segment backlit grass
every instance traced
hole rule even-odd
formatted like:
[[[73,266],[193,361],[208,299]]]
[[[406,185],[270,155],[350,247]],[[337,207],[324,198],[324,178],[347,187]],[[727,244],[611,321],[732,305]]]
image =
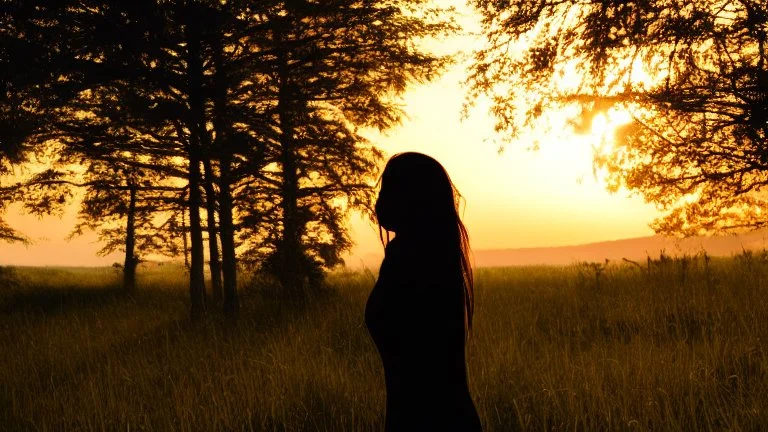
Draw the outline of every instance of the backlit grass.
[[[118,290],[120,276],[115,269],[16,269],[19,285],[0,287],[0,428],[11,430],[230,430],[329,431],[382,430],[384,391],[379,359],[363,325],[363,306],[376,276],[368,272],[331,274],[328,291],[300,306],[267,291],[244,285],[241,319],[236,327],[227,326],[213,311],[203,324],[188,323],[184,269],[170,265],[140,270],[139,291],[128,296]],[[585,265],[479,269],[477,273],[476,318],[469,349],[470,384],[485,428],[492,431],[529,430],[759,430],[768,423],[768,362],[764,346],[768,337],[768,263],[761,254],[729,259],[664,260],[647,265]]]

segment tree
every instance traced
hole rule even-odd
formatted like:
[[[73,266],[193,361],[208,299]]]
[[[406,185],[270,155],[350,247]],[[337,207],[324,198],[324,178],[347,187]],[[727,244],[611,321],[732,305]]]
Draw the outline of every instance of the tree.
[[[246,143],[257,134],[252,126],[252,110],[226,110],[230,91],[250,76],[247,72],[258,58],[241,47],[247,31],[259,31],[252,18],[256,13],[246,1],[216,2],[154,1],[108,2],[87,0],[67,2],[15,2],[3,28],[10,30],[19,46],[33,49],[40,61],[30,65],[37,79],[22,81],[14,90],[41,93],[30,105],[43,106],[48,122],[37,124],[20,134],[25,143],[35,143],[41,151],[55,142],[61,145],[61,164],[94,161],[126,167],[126,171],[143,171],[159,181],[169,180],[186,181],[189,241],[191,245],[190,288],[193,318],[201,316],[204,300],[203,269],[203,231],[200,208],[207,209],[208,234],[214,289],[218,280],[217,236],[221,236],[225,310],[232,315],[237,310],[232,196],[228,186],[231,168],[237,167],[236,157],[251,157]],[[105,193],[105,187],[124,192],[133,186],[118,179],[114,182],[99,180],[98,195],[111,203],[100,202],[98,210],[122,208],[122,193]],[[125,251],[132,249],[131,210],[128,204]],[[49,180],[45,183],[52,193],[67,182]],[[18,49],[8,58],[23,61],[26,49]],[[244,51],[242,55],[226,63],[223,58]],[[50,203],[50,196],[40,195],[37,203]],[[44,93],[36,90],[50,88],[52,83],[63,83]],[[247,101],[247,94],[238,93],[238,102]],[[247,165],[252,169],[258,168],[251,158]],[[237,142],[238,149],[231,148],[230,142]],[[220,230],[216,225],[216,212],[219,217]],[[237,111],[238,117],[224,117]]]
[[[152,253],[177,258],[182,252],[179,240],[184,233],[177,223],[179,213],[184,211],[184,189],[167,184],[152,171],[142,171],[134,169],[129,165],[113,164],[107,165],[96,160],[91,162],[84,176],[86,180],[82,185],[87,189],[81,201],[78,222],[70,236],[81,235],[86,229],[98,232],[100,241],[103,245],[98,254],[103,256],[118,251],[124,251],[123,278],[123,287],[127,292],[136,289],[136,269],[143,256]]]
[[[0,32],[3,36],[3,42],[0,46],[0,177],[7,177],[18,173],[17,167],[28,161],[29,157],[37,148],[35,143],[27,139],[34,131],[44,136],[47,122],[43,100],[51,99],[51,95],[66,87],[64,83],[54,80],[57,60],[52,54],[48,41],[37,32],[29,31],[30,24],[28,19],[33,13],[34,6],[23,1],[9,1],[4,3],[0,18]],[[27,240],[0,217],[0,240],[14,242]],[[16,196],[16,185],[0,187],[0,214]],[[51,68],[45,69],[38,66],[47,63]],[[45,21],[45,14],[39,14],[40,21]]]
[[[595,157],[596,167],[606,171],[610,191],[625,187],[642,195],[668,213],[651,225],[659,233],[689,235],[766,226],[768,171],[768,5],[762,0],[582,1],[472,1],[482,15],[487,44],[477,52],[468,81],[471,87],[470,97],[491,94],[498,130],[513,138],[555,110],[569,111],[574,129],[584,128],[595,114],[614,108],[631,112],[633,121],[617,130],[614,145]]]
[[[134,171],[152,172],[155,179],[186,182],[189,242],[191,246],[190,289],[193,317],[200,317],[204,301],[203,270],[204,231],[200,209],[206,209],[210,261],[214,290],[218,281],[217,237],[221,237],[224,308],[232,316],[237,308],[232,183],[235,169],[244,179],[258,171],[257,152],[251,151],[263,129],[257,111],[259,106],[250,102],[254,63],[261,59],[243,44],[260,32],[259,5],[244,1],[144,1],[110,2],[85,0],[68,2],[16,2],[11,17],[3,26],[12,30],[19,46],[34,48],[40,61],[29,66],[40,75],[34,80],[22,80],[15,90],[23,89],[29,93],[39,88],[48,89],[51,82],[66,83],[40,95],[33,103],[46,107],[43,111],[49,121],[37,124],[22,134],[24,141],[46,149],[54,141],[61,145],[61,164],[94,161],[124,166]],[[120,208],[121,194],[109,194],[114,209]],[[100,187],[111,185],[120,189],[131,185],[101,180]],[[17,49],[10,58],[24,59],[24,49]],[[49,186],[61,187],[62,182],[47,182]],[[126,235],[126,251],[132,236]]]
[[[159,176],[154,170],[139,170],[131,165],[131,160],[105,162],[94,159],[78,169],[71,169],[73,164],[60,154],[59,158],[49,162],[48,168],[8,188],[14,195],[11,201],[22,203],[26,212],[40,216],[45,215],[62,214],[78,194],[76,190],[83,190],[77,222],[69,238],[82,234],[86,229],[97,231],[103,246],[98,255],[106,255],[119,250],[126,252],[123,267],[123,288],[128,291],[135,289],[136,269],[143,253],[153,253],[173,257],[181,255],[182,251],[179,241],[184,233],[177,221],[183,208],[185,189],[168,183],[166,177]]]
[[[28,151],[25,147],[23,141],[18,139],[17,121],[21,120],[19,114],[22,110],[18,109],[18,101],[14,102],[11,98],[10,85],[6,84],[0,106],[0,179],[10,176],[14,171],[14,166],[25,161]],[[0,237],[0,241],[11,242],[25,241],[24,237],[10,226],[0,217]],[[4,187],[0,182],[0,216],[5,211],[6,207],[13,199],[14,187]],[[23,130],[20,134],[24,135]]]
[[[370,209],[381,153],[361,135],[360,128],[370,127],[385,130],[398,124],[402,114],[396,100],[411,83],[428,81],[437,76],[448,62],[448,57],[434,55],[419,47],[414,41],[438,36],[454,30],[449,10],[429,6],[423,1],[390,2],[338,0],[315,2],[297,1],[277,2],[265,11],[264,34],[254,41],[264,60],[257,70],[261,76],[260,103],[277,133],[270,136],[265,149],[266,170],[258,180],[246,186],[246,193],[254,198],[243,219],[253,258],[277,276],[287,291],[301,295],[306,283],[317,286],[323,271],[341,263],[341,254],[351,246],[345,226],[347,212],[352,208]]]
[[[26,242],[27,240],[23,235],[9,225],[7,223],[1,216],[0,219],[0,241],[9,242]],[[0,215],[4,211],[7,205],[12,200],[7,197],[8,194],[7,191],[0,191]]]
[[[194,12],[195,3],[142,1],[110,2],[84,0],[68,2],[13,2],[2,24],[10,36],[7,64],[27,66],[28,76],[17,70],[8,77],[12,80],[11,96],[24,100],[23,106],[33,119],[45,118],[17,134],[20,141],[42,152],[54,145],[60,146],[63,158],[73,161],[97,160],[106,163],[127,165],[135,169],[151,170],[159,176],[184,178],[188,183],[187,203],[191,247],[190,290],[193,319],[201,316],[204,298],[203,259],[203,238],[200,211],[202,205],[200,159],[204,123],[198,116],[203,73],[197,31],[200,20]]]
[[[387,2],[340,0],[324,2],[288,1],[137,1],[67,0],[34,2],[14,1],[12,17],[2,24],[16,46],[10,56],[30,68],[30,80],[15,73],[12,94],[21,96],[36,122],[20,134],[21,141],[42,151],[56,144],[62,163],[119,168],[109,180],[110,170],[97,169],[104,177],[80,180],[48,178],[49,192],[63,189],[68,182],[88,187],[93,200],[84,202],[83,214],[124,222],[126,262],[132,263],[135,232],[149,216],[139,205],[143,192],[162,187],[184,188],[190,248],[190,290],[192,318],[200,317],[204,305],[203,264],[205,233],[201,211],[205,211],[212,271],[215,276],[216,250],[220,243],[223,305],[228,317],[237,315],[237,251],[262,263],[270,256],[285,285],[296,289],[302,280],[340,262],[340,255],[350,244],[344,223],[348,208],[370,208],[373,181],[381,154],[358,132],[361,127],[384,129],[397,125],[402,114],[396,101],[409,84],[432,79],[449,60],[420,50],[415,41],[455,29],[440,8],[430,8],[425,0],[413,0],[395,5]],[[59,206],[56,194],[39,192],[40,209]],[[32,50],[39,61],[25,64],[24,51]],[[112,243],[118,233],[110,231],[107,240]],[[151,179],[150,184],[137,183],[137,178]]]

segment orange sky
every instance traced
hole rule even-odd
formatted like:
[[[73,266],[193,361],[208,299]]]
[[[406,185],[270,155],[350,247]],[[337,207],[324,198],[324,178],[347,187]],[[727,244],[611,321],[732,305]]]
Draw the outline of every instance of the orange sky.
[[[405,95],[404,104],[409,117],[402,126],[385,135],[371,134],[371,138],[388,154],[406,151],[419,151],[433,156],[444,165],[466,200],[464,217],[474,249],[503,248],[566,245],[650,235],[648,224],[658,213],[653,206],[623,192],[610,195],[592,174],[592,145],[600,144],[599,131],[611,132],[610,122],[595,125],[593,134],[584,136],[557,134],[524,137],[506,146],[500,155],[493,133],[493,120],[487,113],[487,103],[481,100],[467,120],[459,118],[466,91],[460,84],[465,75],[466,63],[459,62],[440,79],[430,84],[414,88]],[[74,209],[61,219],[20,216],[15,206],[6,215],[10,225],[20,229],[35,242],[31,246],[0,244],[0,264],[27,265],[107,265],[121,260],[118,255],[101,258],[94,256],[99,247],[93,235],[87,235],[70,242],[63,240],[74,224]],[[348,260],[352,264],[372,254],[380,255],[382,250],[376,229],[358,216],[352,216],[351,227],[356,246]],[[470,50],[472,46],[472,37],[458,37],[440,44],[443,48]],[[527,150],[534,138],[540,141],[540,151]],[[465,23],[473,29],[472,17],[467,16]]]
[[[659,214],[653,206],[625,191],[614,194],[607,193],[603,183],[594,178],[592,168],[592,146],[600,143],[599,124],[594,124],[595,134],[586,136],[558,136],[554,133],[538,137],[540,150],[529,150],[533,137],[506,145],[502,154],[498,153],[499,145],[493,141],[493,119],[486,114],[486,107],[477,107],[465,121],[459,120],[464,94],[460,83],[464,71],[460,68],[447,74],[438,82],[412,90],[405,99],[411,118],[400,128],[386,136],[377,137],[383,149],[389,154],[405,151],[418,151],[431,155],[443,164],[466,200],[464,219],[470,233],[473,248],[478,249],[566,245],[651,235],[648,223]],[[381,249],[377,230],[364,221],[354,219],[352,225],[358,244],[356,254],[376,253]]]

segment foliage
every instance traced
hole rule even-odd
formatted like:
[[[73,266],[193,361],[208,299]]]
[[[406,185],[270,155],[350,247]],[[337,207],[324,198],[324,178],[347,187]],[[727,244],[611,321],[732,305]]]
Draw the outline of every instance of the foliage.
[[[70,236],[80,235],[87,229],[97,231],[103,246],[97,254],[104,256],[116,251],[125,251],[126,241],[126,223],[131,211],[130,202],[130,189],[134,188],[137,192],[136,202],[133,212],[136,248],[135,252],[137,257],[150,254],[158,254],[170,257],[179,257],[183,255],[181,240],[186,233],[180,221],[183,213],[183,188],[162,187],[162,179],[153,179],[136,172],[123,171],[121,175],[115,175],[114,167],[107,167],[100,163],[102,171],[95,175],[103,177],[111,173],[111,182],[98,182],[88,188],[82,198],[77,224]],[[89,173],[93,173],[95,162],[89,168]]]
[[[13,228],[4,220],[2,216],[8,205],[13,201],[13,197],[15,194],[15,187],[11,186],[3,187],[1,180],[0,183],[0,241],[9,242],[28,242],[27,238],[22,234]],[[0,165],[3,163],[3,154],[0,152]],[[3,178],[2,169],[0,166],[0,180]]]
[[[24,242],[28,241],[24,236],[10,226],[0,217],[0,240],[4,241],[13,242]],[[0,201],[0,205],[6,204]],[[1,206],[0,210],[2,210]]]
[[[203,239],[200,209],[207,212],[209,246],[221,239],[225,298],[236,291],[236,246],[244,259],[264,264],[271,255],[282,275],[318,275],[341,262],[340,255],[351,246],[345,222],[350,208],[369,209],[381,153],[360,134],[360,128],[386,129],[395,126],[403,115],[396,101],[409,84],[430,80],[440,72],[449,59],[425,52],[413,42],[453,31],[448,9],[431,6],[423,0],[412,0],[395,5],[389,2],[337,0],[327,2],[165,1],[105,2],[101,0],[11,2],[2,26],[10,40],[7,65],[23,64],[31,70],[26,77],[16,68],[9,75],[9,95],[26,98],[26,112],[35,123],[19,129],[15,140],[41,153],[56,148],[55,166],[27,185],[27,208],[38,214],[62,209],[74,195],[72,186],[87,187],[79,228],[101,229],[108,251],[118,247],[120,232],[114,225],[123,216],[125,190],[134,186],[130,177],[140,177],[142,193],[164,192],[158,199],[139,209],[137,229],[149,235],[157,219],[182,210],[169,202],[175,186],[188,211],[191,254],[190,282],[194,311],[203,301]],[[72,174],[71,165],[79,165],[86,171]],[[169,238],[161,229],[158,238]]]
[[[108,213],[121,208],[120,195],[127,191],[130,173],[142,172],[142,189],[148,192],[157,188],[166,193],[174,189],[161,183],[169,177],[181,177],[185,172],[168,161],[170,156],[179,155],[181,147],[165,136],[169,127],[158,114],[159,99],[152,108],[140,98],[158,90],[157,79],[151,84],[137,73],[137,64],[154,61],[143,54],[144,48],[157,43],[157,33],[147,31],[157,25],[159,15],[149,13],[147,2],[136,2],[132,5],[102,5],[97,2],[34,2],[16,1],[9,4],[2,25],[8,36],[8,89],[9,101],[22,96],[25,100],[17,109],[27,121],[13,130],[15,139],[31,154],[42,155],[47,168],[14,187],[15,201],[21,201],[28,212],[39,215],[60,213],[79,195],[74,188],[86,188],[86,198],[81,207],[81,224],[74,229],[77,234],[87,227],[94,229],[104,228],[101,239],[107,242],[101,253],[121,248],[127,237],[125,230],[115,229],[113,221],[125,216],[125,212]],[[168,208],[168,197],[163,197],[164,202],[152,208],[145,206],[142,214],[161,213]],[[155,251],[173,253],[172,242],[153,242]],[[168,237],[161,229],[152,236]],[[134,13],[143,18],[130,23]]]
[[[596,1],[496,1],[476,0],[471,3],[481,12],[487,39],[485,47],[477,52],[469,79],[474,97],[484,93],[492,95],[498,130],[512,137],[558,110],[570,115],[573,130],[588,129],[595,114],[624,109],[632,114],[632,121],[617,131],[614,145],[596,156],[596,167],[607,171],[610,190],[625,187],[640,194],[669,213],[652,226],[660,233],[691,235],[714,231],[761,227],[765,224],[768,138],[768,6],[761,0]]]
[[[437,37],[455,29],[448,9],[431,6],[422,1],[408,1],[397,4],[373,1],[334,0],[323,2],[275,2],[265,13],[266,32],[254,43],[263,54],[263,61],[256,70],[261,83],[260,102],[266,116],[279,132],[265,147],[263,176],[243,187],[249,197],[244,212],[242,237],[247,247],[246,258],[278,274],[286,285],[297,283],[292,277],[316,279],[316,275],[341,263],[341,255],[352,246],[345,226],[350,209],[371,211],[373,199],[373,188],[382,156],[381,152],[363,136],[361,128],[388,129],[397,125],[403,113],[396,101],[410,84],[427,81],[438,75],[450,60],[448,56],[437,56],[415,46],[414,40]]]

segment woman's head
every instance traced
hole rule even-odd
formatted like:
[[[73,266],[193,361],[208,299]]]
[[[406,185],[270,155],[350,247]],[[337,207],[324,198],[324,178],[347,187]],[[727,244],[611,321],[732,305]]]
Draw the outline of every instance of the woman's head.
[[[376,214],[380,227],[397,235],[419,235],[433,242],[444,252],[453,253],[457,266],[461,272],[464,289],[466,324],[471,327],[473,304],[473,283],[472,270],[469,258],[469,242],[467,232],[460,218],[458,210],[459,194],[443,166],[432,157],[416,152],[395,154],[388,162],[380,179],[380,191],[375,207]]]
[[[420,232],[438,232],[455,226],[458,219],[457,206],[457,193],[447,173],[441,164],[431,157],[420,153],[410,152],[395,155],[388,161],[380,180],[380,191],[376,206],[376,214],[380,227],[398,234],[409,231]]]

